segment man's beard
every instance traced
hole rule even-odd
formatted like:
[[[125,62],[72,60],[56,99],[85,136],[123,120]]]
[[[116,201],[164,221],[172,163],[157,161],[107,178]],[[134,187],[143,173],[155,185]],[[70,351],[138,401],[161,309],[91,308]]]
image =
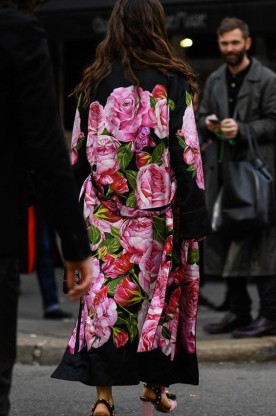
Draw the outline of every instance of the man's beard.
[[[246,54],[246,50],[243,49],[242,51],[234,53],[228,53],[222,54],[223,57],[227,65],[234,67],[240,65],[244,58]]]

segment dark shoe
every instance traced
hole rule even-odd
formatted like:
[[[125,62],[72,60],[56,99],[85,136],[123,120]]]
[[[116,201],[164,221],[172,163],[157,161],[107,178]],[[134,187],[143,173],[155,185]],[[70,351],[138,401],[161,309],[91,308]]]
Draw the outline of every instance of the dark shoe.
[[[71,313],[63,311],[64,310],[58,309],[54,309],[49,311],[44,312],[44,319],[68,319],[73,317],[73,315]]]
[[[232,334],[234,338],[240,338],[259,337],[263,336],[276,335],[276,320],[273,321],[261,316],[259,317],[253,321],[247,326],[239,328],[233,331]]]
[[[91,412],[91,416],[115,416],[115,410],[114,406],[110,404],[107,400],[103,399],[98,399],[92,407]],[[106,410],[104,411],[97,411],[96,409],[99,404],[103,404],[106,408]]]
[[[210,334],[218,334],[229,333],[233,331],[234,329],[248,325],[252,320],[250,316],[246,317],[241,317],[231,312],[228,312],[223,318],[220,322],[208,324],[203,327],[204,331]]]

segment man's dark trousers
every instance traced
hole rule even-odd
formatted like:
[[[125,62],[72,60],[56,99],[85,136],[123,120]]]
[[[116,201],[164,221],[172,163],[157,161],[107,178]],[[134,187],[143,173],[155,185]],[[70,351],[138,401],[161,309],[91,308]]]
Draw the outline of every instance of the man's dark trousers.
[[[19,284],[18,263],[15,256],[12,255],[4,257],[0,257],[0,299],[1,309],[5,313],[0,314],[0,332],[1,336],[0,347],[0,416],[7,416],[10,408],[9,395],[12,377],[12,371],[16,356],[16,341],[17,319],[17,311]]]

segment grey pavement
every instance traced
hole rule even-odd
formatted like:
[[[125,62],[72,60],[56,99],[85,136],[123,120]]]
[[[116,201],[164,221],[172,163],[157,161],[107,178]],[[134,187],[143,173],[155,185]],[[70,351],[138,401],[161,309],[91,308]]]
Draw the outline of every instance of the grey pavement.
[[[62,292],[62,277],[61,270],[57,268],[57,280],[59,287],[59,296],[62,309],[71,312],[75,318],[63,320],[44,320],[42,311],[41,298],[35,273],[21,276],[21,293],[19,303],[18,338],[18,348],[17,359],[18,363],[27,364],[56,365],[60,360],[65,349],[73,328],[78,311],[78,302],[70,302]],[[223,315],[208,308],[200,306],[198,314],[197,339],[197,349],[200,362],[222,362],[231,361],[262,362],[276,359],[276,337],[269,337],[235,340],[229,334],[219,335],[208,335],[202,329],[204,324],[219,321]],[[225,287],[223,281],[217,280],[215,281],[207,281],[202,290],[204,295],[215,304],[219,304],[223,299]],[[253,300],[253,317],[257,316],[258,304],[256,289],[254,284],[249,284],[249,290]]]

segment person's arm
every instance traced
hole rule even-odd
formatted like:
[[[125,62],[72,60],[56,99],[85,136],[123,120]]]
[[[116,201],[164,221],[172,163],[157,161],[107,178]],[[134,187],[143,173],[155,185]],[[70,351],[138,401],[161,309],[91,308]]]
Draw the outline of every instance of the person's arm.
[[[15,41],[13,69],[14,73],[14,110],[16,117],[16,127],[20,136],[21,147],[24,151],[22,156],[28,159],[29,166],[35,173],[38,185],[43,196],[46,208],[53,220],[56,229],[61,239],[63,254],[70,270],[76,266],[83,271],[83,285],[76,291],[71,292],[71,296],[75,296],[90,285],[91,275],[90,262],[86,259],[91,255],[87,233],[78,202],[78,198],[69,160],[68,154],[58,114],[51,62],[44,33],[36,19],[26,16],[22,21],[21,26],[16,29],[19,33],[14,34]],[[72,280],[69,273],[68,287],[72,288]]]
[[[171,164],[176,176],[177,184],[177,197],[179,202],[180,214],[180,227],[181,237],[187,240],[200,238],[211,232],[210,223],[205,201],[203,172],[198,137],[192,103],[192,98],[187,84],[183,77],[178,77],[178,83],[174,82],[175,110],[171,111],[170,122],[170,148]]]

